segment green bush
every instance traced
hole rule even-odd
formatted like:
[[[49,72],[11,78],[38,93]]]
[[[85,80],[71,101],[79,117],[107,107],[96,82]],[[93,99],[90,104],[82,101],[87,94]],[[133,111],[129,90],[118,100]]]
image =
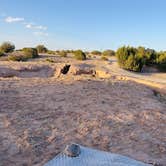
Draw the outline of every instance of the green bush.
[[[56,49],[55,54],[59,55],[60,51],[61,50],[57,50]]]
[[[93,55],[101,55],[103,53],[99,52],[101,51],[95,50],[90,53]]]
[[[64,51],[68,54],[69,53],[73,53],[73,50],[66,50]]]
[[[166,72],[166,52],[159,52],[156,57],[156,61],[157,67],[161,72]]]
[[[15,47],[15,45],[10,42],[6,42],[2,43],[2,45],[0,47],[0,51],[5,53],[9,53],[14,51]]]
[[[45,53],[49,50],[43,45],[38,45],[36,48],[39,54],[40,53]]]
[[[111,50],[106,50],[102,52],[102,56],[115,56],[115,51]]]
[[[156,51],[152,49],[146,49],[144,57],[145,57],[144,62],[145,60],[145,64],[150,65],[151,64],[155,64],[156,62],[156,60],[157,56],[156,58],[157,54]]]
[[[54,63],[56,62],[52,59],[47,58],[46,61],[50,63]]]
[[[92,56],[88,54],[85,55],[89,58],[92,58]]]
[[[67,54],[67,52],[63,50],[64,51],[60,51],[59,54],[61,57],[67,57],[68,52]]]
[[[47,54],[50,54],[55,55],[57,53],[55,51],[49,50],[48,49]]]
[[[121,68],[127,69],[127,70],[139,72],[141,71],[144,64],[143,57],[142,59],[140,55],[138,55],[138,51],[137,49],[133,47],[128,47],[130,46],[126,47],[125,46],[120,48],[119,48],[116,53],[116,54],[118,61],[119,64]]]
[[[0,57],[6,55],[4,53],[0,51]]]
[[[116,54],[118,59],[119,66],[125,69],[131,70],[134,71],[141,71],[144,64],[148,67],[149,66],[156,67],[161,71],[166,71],[166,52],[156,52],[155,50],[147,48],[147,49],[143,47],[133,48],[135,47],[123,47],[118,49]]]
[[[78,60],[86,60],[86,54],[81,50],[77,50],[75,51],[74,52],[74,58]]]
[[[23,50],[22,50],[24,54],[28,59],[31,58],[37,58],[38,56],[38,52],[36,48],[23,48]]]
[[[166,63],[166,52],[159,52],[156,57],[156,63],[158,64],[162,64]]]
[[[9,57],[8,55],[8,60],[15,61],[27,61],[29,59],[25,56],[23,55],[13,56],[15,55],[10,55]]]
[[[105,56],[101,56],[101,60],[103,60],[107,61],[109,59]]]
[[[38,57],[37,50],[34,48],[23,48],[22,51],[16,51],[12,53],[8,56],[8,60],[15,61],[27,61],[29,59],[33,58],[37,58]]]

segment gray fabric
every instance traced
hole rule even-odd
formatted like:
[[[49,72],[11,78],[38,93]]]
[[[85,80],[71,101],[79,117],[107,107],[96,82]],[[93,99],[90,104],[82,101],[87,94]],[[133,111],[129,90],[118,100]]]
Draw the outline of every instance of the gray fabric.
[[[53,159],[44,165],[45,166],[150,166],[149,164],[145,164],[143,163],[132,159],[121,155],[105,152],[100,151],[80,146],[81,150],[81,154],[77,157],[69,157],[66,155],[62,153],[61,153],[58,155]]]

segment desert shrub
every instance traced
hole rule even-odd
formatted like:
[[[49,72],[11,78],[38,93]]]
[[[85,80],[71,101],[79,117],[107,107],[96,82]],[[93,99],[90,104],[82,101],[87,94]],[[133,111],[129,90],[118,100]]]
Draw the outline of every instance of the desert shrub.
[[[158,69],[162,72],[166,72],[166,52],[159,52],[156,57],[156,64]]]
[[[99,52],[101,51],[95,50],[90,53],[93,55],[101,55],[103,53]]]
[[[27,61],[29,59],[25,54],[24,55],[22,51],[13,51],[15,52],[11,53],[7,56],[7,60],[16,61]]]
[[[102,56],[115,56],[115,51],[111,50],[106,50],[102,52]]]
[[[153,65],[159,63],[157,62],[160,54],[163,54],[163,52],[157,53],[159,52],[157,52],[153,49],[151,49],[147,48],[147,49],[143,47],[138,47],[138,53],[137,53],[139,57],[141,57],[146,65]]]
[[[60,51],[61,50],[57,50],[56,49],[55,54],[59,55]]]
[[[71,53],[74,53],[74,50],[71,50]]]
[[[105,56],[101,56],[101,60],[103,60],[107,61],[109,59]]]
[[[5,55],[1,50],[0,52],[0,57]]]
[[[166,63],[166,52],[159,52],[156,57],[156,63],[158,64],[162,64]]]
[[[16,51],[12,53],[8,56],[8,60],[15,61],[26,61],[31,58],[37,58],[38,56],[37,50],[34,48],[23,48],[22,51]]]
[[[120,67],[128,70],[139,72],[141,71],[144,64],[143,58],[140,57],[140,54],[138,57],[138,51],[137,49],[133,47],[128,47],[130,46],[126,47],[125,46],[120,48],[119,48],[116,53],[116,54],[118,61]]]
[[[143,47],[138,47],[137,52],[139,53],[137,53],[139,57],[141,57],[144,62],[144,64],[146,64],[148,66],[152,66],[156,67],[161,71],[166,71],[166,52],[157,52],[153,49],[146,49]]]
[[[147,49],[144,47],[138,47],[137,50],[137,55],[141,58],[142,58],[145,64],[147,65],[151,65],[155,64],[157,59],[158,53],[153,49],[151,49],[147,48]]]
[[[38,52],[36,48],[23,48],[22,50],[26,58],[27,56],[28,60],[30,58],[37,58],[38,56]]]
[[[52,59],[47,58],[46,61],[50,63],[54,63],[56,62]]]
[[[86,54],[81,50],[77,50],[75,51],[74,52],[74,58],[78,60],[86,60]]]
[[[151,64],[155,64],[156,63],[157,53],[155,50],[151,49],[147,48],[149,49],[146,49],[144,57],[145,64],[150,65]]]
[[[38,45],[36,48],[39,54],[40,53],[45,53],[49,50],[43,45]]]
[[[119,66],[125,69],[126,69],[134,71],[141,71],[144,64],[148,67],[149,66],[153,67],[157,67],[160,71],[166,71],[166,52],[157,52],[153,49],[152,49],[141,47],[136,48],[132,47],[123,47],[118,49],[116,54],[118,59]]]
[[[83,52],[87,55],[89,55],[91,53],[88,51]]]
[[[92,56],[87,54],[85,54],[89,57],[87,58],[92,58]]]
[[[47,54],[50,54],[55,55],[57,53],[55,51],[49,50],[48,49]]]
[[[64,51],[68,54],[69,53],[73,53],[73,50],[66,50]]]
[[[15,61],[27,61],[29,59],[24,55],[20,55],[16,56],[12,55],[9,55],[8,58],[8,60]]]
[[[60,51],[59,54],[61,57],[67,57],[68,52],[67,54],[67,52],[63,50],[64,51]]]
[[[2,43],[2,45],[0,47],[0,51],[5,53],[9,53],[14,51],[15,47],[15,45],[10,42],[6,42]]]

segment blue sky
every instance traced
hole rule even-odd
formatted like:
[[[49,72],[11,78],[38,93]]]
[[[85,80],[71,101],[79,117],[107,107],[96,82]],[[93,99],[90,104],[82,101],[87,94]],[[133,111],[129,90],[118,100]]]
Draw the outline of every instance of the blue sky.
[[[109,49],[116,49],[121,46],[125,45],[142,46],[153,48],[159,50],[166,50],[166,1],[164,0],[1,0],[0,5],[0,43],[4,41],[11,41],[19,48],[27,46],[34,46],[38,44],[45,44],[50,49],[77,49],[92,50],[96,49],[100,50]]]

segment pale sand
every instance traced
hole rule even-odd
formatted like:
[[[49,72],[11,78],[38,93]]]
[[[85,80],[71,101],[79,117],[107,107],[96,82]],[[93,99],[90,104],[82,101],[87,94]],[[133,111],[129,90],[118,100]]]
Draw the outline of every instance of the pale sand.
[[[75,142],[83,145],[124,155],[149,163],[157,162],[163,165],[166,163],[166,103],[166,99],[155,96],[153,91],[150,87],[127,80],[119,80],[115,77],[105,79],[95,78],[89,75],[81,75],[75,76],[71,74],[56,79],[56,76],[48,77],[40,77],[40,72],[34,77],[29,76],[22,77],[0,78],[0,155],[0,165],[4,166],[8,165],[13,166],[22,165],[26,166],[37,165],[41,166],[46,162],[51,159],[64,148],[64,146],[70,142]],[[15,67],[7,62],[2,65]],[[54,63],[51,68],[55,69]],[[101,62],[95,62],[97,63],[101,65]],[[19,64],[15,63],[16,67]],[[102,62],[106,64],[108,62]]]

